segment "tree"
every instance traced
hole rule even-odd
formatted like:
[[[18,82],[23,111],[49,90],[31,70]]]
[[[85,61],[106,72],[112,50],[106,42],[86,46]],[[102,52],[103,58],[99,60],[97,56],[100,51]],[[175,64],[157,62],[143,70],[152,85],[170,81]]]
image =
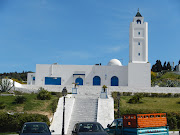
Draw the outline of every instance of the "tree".
[[[11,89],[14,85],[7,79],[2,79],[0,82],[0,91],[3,92],[8,92],[10,89],[11,91]]]
[[[152,71],[155,72],[161,72],[162,70],[162,65],[160,60],[157,60],[155,65],[152,66]]]
[[[166,61],[165,61],[162,69],[165,70],[167,70]]]
[[[171,66],[169,61],[167,64],[167,70],[171,71]]]

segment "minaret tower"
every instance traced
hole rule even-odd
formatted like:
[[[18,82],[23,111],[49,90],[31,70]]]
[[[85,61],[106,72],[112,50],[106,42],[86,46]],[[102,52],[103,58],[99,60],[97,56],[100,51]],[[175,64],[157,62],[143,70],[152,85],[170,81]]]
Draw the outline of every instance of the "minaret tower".
[[[146,22],[144,22],[144,18],[140,13],[138,8],[138,11],[135,17],[133,18],[133,22],[130,23],[129,36],[129,54],[128,73],[128,86],[131,87],[151,87],[151,65],[148,61],[148,23]]]
[[[132,63],[147,63],[148,61],[148,23],[146,22],[144,22],[144,18],[140,13],[138,8],[138,11],[136,15],[133,19],[133,22],[130,23],[129,36],[129,62]]]

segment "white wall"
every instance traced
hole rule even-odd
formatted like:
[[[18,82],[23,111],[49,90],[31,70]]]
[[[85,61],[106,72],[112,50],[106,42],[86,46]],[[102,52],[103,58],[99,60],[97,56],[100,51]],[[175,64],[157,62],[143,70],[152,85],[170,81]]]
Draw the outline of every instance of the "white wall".
[[[129,34],[129,62],[136,63],[147,63],[148,61],[148,23],[146,22],[144,22],[144,17],[134,17],[133,22],[130,23]],[[137,24],[137,22],[136,22],[138,19],[141,20],[141,24]],[[138,42],[140,42],[140,45],[138,45]],[[137,33],[140,32],[140,35]],[[140,53],[140,56],[137,54]]]
[[[149,63],[129,63],[128,66],[128,86],[131,87],[151,87],[151,64]]]
[[[33,77],[35,77],[35,73],[29,73],[27,74],[27,83],[28,85],[34,85],[35,84],[35,81],[33,80]],[[36,78],[35,78],[36,79]]]
[[[61,77],[61,85],[72,85],[72,84],[75,80],[79,76],[83,78],[83,84],[86,86],[92,86],[93,84],[93,77],[95,76],[99,76],[101,79],[101,85],[105,85],[109,86],[111,84],[110,81],[113,76],[117,76],[119,79],[119,85],[122,86],[127,86],[128,84],[128,67],[126,66],[106,66],[88,65],[55,65],[41,64],[37,64],[36,67],[36,76],[35,85],[44,85],[45,83],[45,77]],[[82,74],[82,73],[86,74],[84,76],[82,75],[77,75],[73,76],[73,74],[78,74],[78,73]]]

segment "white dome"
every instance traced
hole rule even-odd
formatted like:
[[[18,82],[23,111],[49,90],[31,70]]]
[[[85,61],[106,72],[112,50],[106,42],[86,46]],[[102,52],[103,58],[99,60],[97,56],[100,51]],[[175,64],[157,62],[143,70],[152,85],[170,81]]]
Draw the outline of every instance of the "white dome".
[[[113,65],[118,66],[122,66],[121,62],[117,59],[111,59],[108,64],[108,66],[115,66]]]

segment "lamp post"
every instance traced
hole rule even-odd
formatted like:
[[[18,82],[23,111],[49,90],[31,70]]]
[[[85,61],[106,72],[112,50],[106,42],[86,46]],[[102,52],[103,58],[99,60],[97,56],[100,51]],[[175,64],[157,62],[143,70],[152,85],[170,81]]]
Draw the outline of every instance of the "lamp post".
[[[62,129],[62,135],[64,135],[64,127],[65,113],[65,97],[67,94],[67,90],[65,86],[62,91],[63,99],[64,97],[63,104],[63,116]]]
[[[117,95],[118,105],[118,118],[120,118],[120,114],[119,105],[120,97],[120,93],[118,91]]]

